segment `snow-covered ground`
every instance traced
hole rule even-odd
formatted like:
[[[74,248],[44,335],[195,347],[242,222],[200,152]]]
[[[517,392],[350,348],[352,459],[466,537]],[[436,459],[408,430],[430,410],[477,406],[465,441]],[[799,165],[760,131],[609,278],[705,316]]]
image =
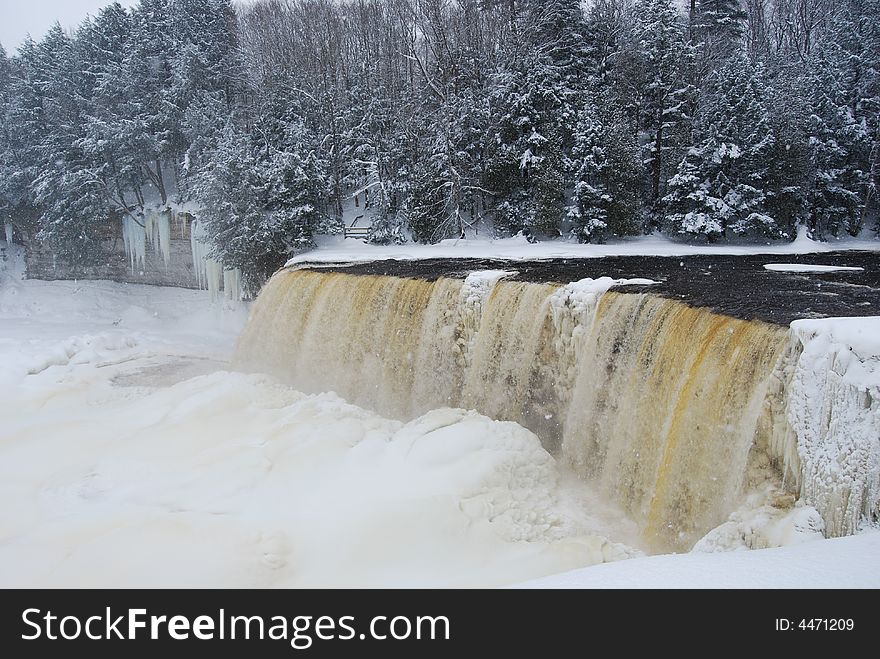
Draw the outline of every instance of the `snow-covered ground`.
[[[288,265],[303,263],[349,263],[379,260],[404,260],[458,258],[472,258],[518,260],[536,260],[556,258],[592,258],[633,255],[657,256],[766,254],[783,255],[827,252],[843,249],[854,249],[880,251],[880,240],[848,238],[823,242],[813,241],[803,231],[791,242],[774,241],[761,245],[749,244],[697,244],[672,240],[658,234],[611,241],[606,244],[581,244],[571,241],[559,240],[530,243],[522,236],[504,239],[450,239],[432,245],[414,244],[381,246],[368,244],[358,239],[344,239],[340,236],[318,236],[318,248],[301,254],[288,261]]]
[[[816,541],[777,548],[748,551],[647,556],[621,562],[598,565],[520,584],[524,588],[876,588],[880,587],[880,572],[877,568],[877,559],[880,554],[880,531],[850,537]]]
[[[0,273],[0,495],[0,586],[497,586],[533,580],[540,586],[879,586],[876,559],[880,536],[877,530],[833,541],[815,540],[816,534],[795,534],[796,546],[767,550],[638,558],[607,565],[595,564],[639,555],[636,529],[559,467],[532,433],[519,426],[459,410],[440,409],[405,424],[350,405],[331,393],[307,396],[263,376],[228,372],[227,362],[244,319],[244,310],[218,309],[204,292],[109,283],[19,281],[14,273]],[[790,536],[791,523],[773,519],[776,537]],[[734,523],[754,526],[759,513],[745,511]],[[843,327],[836,340],[854,342],[857,327]],[[734,547],[718,532],[711,548]]]

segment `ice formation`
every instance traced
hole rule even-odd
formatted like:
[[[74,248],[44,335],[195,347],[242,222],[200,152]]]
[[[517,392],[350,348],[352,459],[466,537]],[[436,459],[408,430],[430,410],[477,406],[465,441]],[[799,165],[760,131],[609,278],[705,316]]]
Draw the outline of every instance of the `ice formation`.
[[[168,210],[157,213],[150,213],[145,216],[144,229],[147,238],[151,246],[157,253],[161,254],[163,261],[166,266],[170,263],[171,223],[170,218],[171,212]]]
[[[126,251],[129,257],[132,274],[136,274],[143,271],[145,266],[146,246],[146,232],[145,225],[132,215],[126,214],[123,219],[123,238]]]
[[[787,417],[791,430],[785,437],[790,445],[784,450],[789,459],[796,453],[798,466],[795,472],[804,502],[816,507],[824,517],[829,537],[854,533],[862,523],[876,523],[880,517],[880,318],[839,318],[795,321],[792,325],[792,354],[795,360],[788,393]]]
[[[216,260],[211,257],[207,230],[201,222],[194,220],[191,224],[191,251],[198,288],[209,290],[212,300],[217,301],[224,297],[231,302],[238,302],[243,298],[240,269],[226,269],[222,262]]]

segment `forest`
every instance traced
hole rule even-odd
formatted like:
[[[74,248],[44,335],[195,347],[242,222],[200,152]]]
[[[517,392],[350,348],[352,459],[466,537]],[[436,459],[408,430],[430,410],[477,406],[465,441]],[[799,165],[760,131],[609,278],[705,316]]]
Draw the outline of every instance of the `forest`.
[[[41,244],[63,262],[86,263],[104,259],[107,231],[127,217],[140,222],[148,208],[190,209],[203,224],[211,254],[256,287],[291,255],[312,247],[315,234],[340,232],[355,202],[373,222],[367,239],[373,243],[432,242],[465,236],[559,238],[590,242],[655,232],[695,241],[791,239],[802,225],[818,240],[880,231],[877,195],[880,150],[880,0],[274,0],[142,0],[131,11],[112,3],[70,32],[57,25],[37,40],[28,38],[16,53],[0,50],[0,218],[28,244]]]

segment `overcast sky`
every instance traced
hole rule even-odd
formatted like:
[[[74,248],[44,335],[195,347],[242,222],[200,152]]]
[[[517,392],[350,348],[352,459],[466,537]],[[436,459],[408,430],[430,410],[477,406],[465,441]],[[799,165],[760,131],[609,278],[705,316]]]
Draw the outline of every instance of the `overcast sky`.
[[[35,40],[39,40],[57,19],[64,29],[68,29],[76,26],[89,14],[94,15],[102,7],[108,4],[113,0],[0,0],[0,41],[9,55],[15,51],[29,32]],[[119,0],[123,6],[130,7],[136,4],[138,0]]]

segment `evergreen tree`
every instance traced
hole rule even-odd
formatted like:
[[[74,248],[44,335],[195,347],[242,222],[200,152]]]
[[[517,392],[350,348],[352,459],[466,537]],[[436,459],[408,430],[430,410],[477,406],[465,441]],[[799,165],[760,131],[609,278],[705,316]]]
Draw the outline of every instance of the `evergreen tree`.
[[[704,67],[712,67],[738,51],[742,47],[747,15],[743,9],[740,0],[697,0],[695,7],[695,13],[692,19],[692,33],[699,44]]]
[[[148,203],[166,204],[169,197],[169,178],[166,171],[167,164],[181,155],[175,152],[177,131],[175,106],[167,101],[172,82],[172,61],[174,57],[174,47],[170,8],[171,0],[142,0],[132,13],[132,34],[115,91],[125,99],[125,106],[112,129],[137,157],[138,170],[133,185],[138,205],[142,207]]]
[[[240,268],[247,286],[254,291],[292,255],[312,245],[312,231],[318,219],[322,179],[314,153],[310,151],[302,122],[290,121],[284,131],[282,142],[275,144],[263,139],[269,131],[256,130],[250,135],[230,121],[220,135],[216,148],[210,153],[209,164],[194,177],[192,192],[202,209],[200,216],[211,237],[211,255],[228,268]]]
[[[30,87],[29,96],[41,106],[34,106],[30,126],[39,131],[40,138],[36,150],[36,164],[30,186],[33,201],[40,211],[40,239],[49,244],[57,256],[69,262],[92,262],[102,257],[102,242],[98,232],[100,223],[106,216],[105,199],[90,167],[90,161],[79,144],[83,134],[84,108],[88,102],[89,88],[83,72],[83,53],[56,23],[40,43],[35,45],[25,84]]]
[[[811,91],[810,140],[812,149],[813,181],[809,196],[810,217],[809,222],[812,231],[818,238],[828,234],[835,236],[847,231],[855,236],[862,228],[864,205],[870,182],[868,166],[870,142],[866,123],[856,121],[845,85],[844,70],[849,58],[836,42],[828,40],[815,49],[811,60],[810,77]]]
[[[12,101],[12,65],[7,56],[5,49],[0,44],[0,223],[10,223],[14,214],[15,199],[16,195],[13,187],[8,184],[8,179],[16,167],[16,161],[9,123],[10,105]]]
[[[764,96],[765,92],[759,73],[753,67],[744,52],[740,51],[709,77],[702,94],[694,132],[694,144],[679,165],[677,174],[669,181],[669,193],[664,200],[668,208],[667,221],[681,233],[699,235],[714,240],[730,231],[741,234],[754,231],[773,236],[781,232],[774,219],[767,214],[768,195],[766,189],[769,165],[769,154],[774,142]]]
[[[770,116],[770,125],[774,140],[768,153],[769,166],[765,187],[767,194],[767,214],[774,218],[781,234],[792,237],[796,234],[796,227],[807,223],[810,183],[812,176],[812,163],[809,133],[810,129],[809,95],[804,78],[789,79],[780,77],[768,89],[767,105]]]
[[[470,89],[464,89],[461,93],[447,96],[436,112],[437,119],[433,122],[434,132],[423,150],[422,163],[415,168],[412,185],[407,203],[407,218],[415,240],[423,242],[435,242],[446,238],[463,237],[467,228],[477,229],[483,215],[484,191],[480,184],[482,176],[482,141],[489,119],[489,109],[485,99],[481,98]]]
[[[643,174],[639,145],[622,109],[617,107],[607,92],[596,99],[590,98],[582,110],[577,126],[570,167],[574,174],[574,188],[568,213],[573,225],[572,234],[583,242],[600,242],[609,236],[635,235],[641,230],[639,186]]]
[[[119,3],[113,3],[100,11],[94,21],[85,23],[77,33],[77,45],[84,54],[83,70],[85,83],[90,88],[90,100],[84,110],[83,134],[78,144],[89,161],[94,179],[100,183],[109,206],[125,213],[131,207],[131,187],[139,176],[139,154],[134,153],[127,134],[116,129],[124,123],[127,106],[124,95],[119,93],[125,55],[131,36],[131,18]]]
[[[689,120],[689,102],[694,92],[689,81],[692,53],[685,40],[684,30],[680,17],[671,0],[639,0],[634,9],[635,20],[630,37],[640,81],[640,96],[636,99],[638,120],[642,130],[643,158],[649,176],[648,205],[655,214],[655,223],[659,220],[660,204],[667,176],[671,166],[669,162],[679,149],[679,142]]]

